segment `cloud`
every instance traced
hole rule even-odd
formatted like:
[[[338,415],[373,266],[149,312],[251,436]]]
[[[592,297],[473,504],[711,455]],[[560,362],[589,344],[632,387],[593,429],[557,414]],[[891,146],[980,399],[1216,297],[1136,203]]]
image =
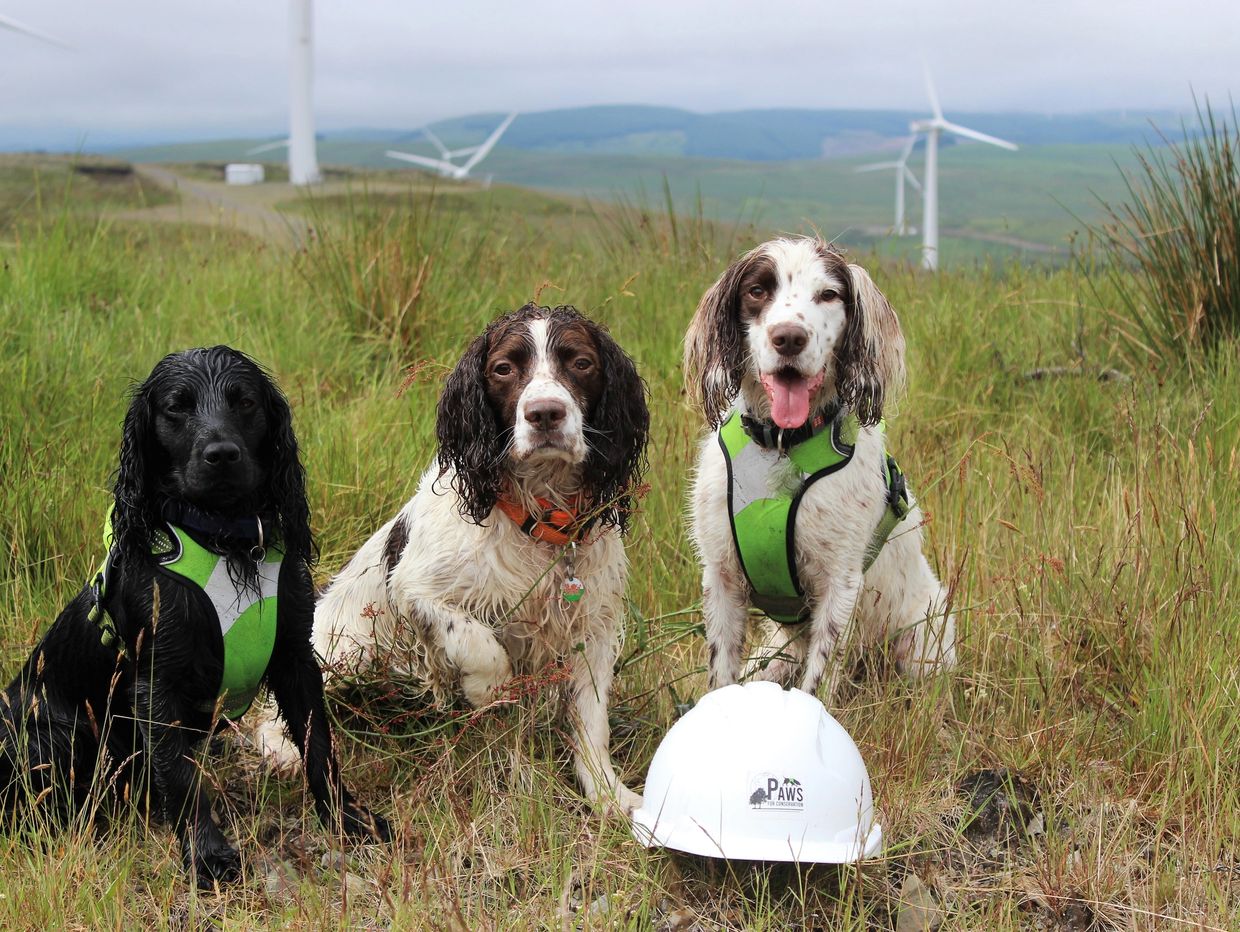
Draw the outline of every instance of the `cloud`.
[[[948,113],[988,110],[1074,111],[1108,108],[1186,108],[1191,88],[1223,101],[1235,86],[1235,61],[1240,58],[1240,5],[1220,0],[1184,0],[1170,9],[1163,4],[1050,0],[1029,4],[948,0],[864,5],[820,0],[685,0],[616,4],[548,1],[433,4],[403,0],[318,0],[316,7],[316,113],[322,130],[362,126],[415,127],[429,120],[479,111],[536,110],[596,103],[653,103],[706,111],[762,107],[920,109],[925,103],[920,61],[929,62]],[[166,139],[278,133],[286,127],[288,4],[219,0],[202,5],[141,0],[0,0],[0,12],[65,39],[76,51],[64,51],[0,29],[0,144],[48,145],[50,140]]]

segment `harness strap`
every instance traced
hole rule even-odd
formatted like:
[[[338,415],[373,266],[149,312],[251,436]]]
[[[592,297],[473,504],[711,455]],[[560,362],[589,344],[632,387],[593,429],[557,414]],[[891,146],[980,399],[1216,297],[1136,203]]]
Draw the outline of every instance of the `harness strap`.
[[[115,548],[109,548],[102,564],[88,584],[91,596],[91,606],[88,610],[86,618],[99,629],[101,642],[107,647],[115,649],[128,659],[132,659],[128,646],[117,630],[114,619],[106,607],[105,601],[111,588],[110,584],[114,576]]]
[[[863,572],[868,570],[878,556],[893,531],[908,515],[912,509],[912,503],[905,476],[892,456],[887,456],[884,467],[887,490],[887,507],[879,521],[866,552],[863,564]]]

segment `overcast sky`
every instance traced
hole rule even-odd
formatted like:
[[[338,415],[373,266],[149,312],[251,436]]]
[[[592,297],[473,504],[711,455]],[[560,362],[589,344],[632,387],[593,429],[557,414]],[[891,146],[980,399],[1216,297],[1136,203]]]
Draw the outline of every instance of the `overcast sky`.
[[[947,114],[984,110],[1071,111],[1098,109],[1184,109],[1191,105],[1190,88],[1225,103],[1229,92],[1240,97],[1240,1],[1182,0],[1175,2],[948,0],[846,2],[802,0],[649,0],[480,2],[406,0],[316,0],[316,111],[320,131],[357,127],[412,128],[436,119],[482,111],[535,110],[603,103],[651,103],[704,111],[767,107],[920,109],[926,105],[919,56],[929,61]],[[288,1],[279,0],[0,0],[0,14],[55,35],[75,48],[67,52],[0,29],[0,145],[86,147],[131,140],[177,140],[281,133],[287,126]]]

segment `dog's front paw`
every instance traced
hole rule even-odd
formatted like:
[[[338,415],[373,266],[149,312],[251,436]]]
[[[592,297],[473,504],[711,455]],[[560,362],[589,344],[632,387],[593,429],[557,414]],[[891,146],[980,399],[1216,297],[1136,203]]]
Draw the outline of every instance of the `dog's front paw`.
[[[599,815],[605,818],[611,817],[626,818],[631,817],[632,813],[643,805],[643,797],[629,789],[623,783],[617,782],[610,790],[601,789],[589,799],[592,806]]]
[[[386,843],[391,841],[392,833],[390,825],[384,817],[352,802],[342,808],[341,817],[342,827],[347,836],[364,840],[375,840]]]
[[[294,742],[288,737],[282,724],[273,716],[263,718],[254,728],[252,734],[254,743],[269,767],[277,773],[286,776],[294,775],[301,765],[301,754]]]
[[[196,838],[191,838],[188,834],[182,838],[181,845],[183,862],[200,889],[209,890],[217,883],[226,884],[237,881],[241,875],[241,858],[239,852],[218,833],[198,833]]]
[[[489,669],[463,674],[460,680],[461,690],[470,706],[476,709],[484,707],[496,699],[502,686],[511,678],[512,672],[510,664],[505,657],[503,662]]]

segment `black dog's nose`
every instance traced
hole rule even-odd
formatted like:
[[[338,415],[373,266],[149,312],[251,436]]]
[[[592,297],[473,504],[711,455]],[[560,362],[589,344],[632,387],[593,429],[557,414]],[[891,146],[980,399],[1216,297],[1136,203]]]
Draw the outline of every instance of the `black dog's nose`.
[[[239,461],[241,452],[239,446],[231,441],[216,441],[206,445],[203,451],[203,458],[209,466],[231,465]]]
[[[805,329],[795,324],[783,323],[777,325],[770,330],[769,337],[773,346],[781,356],[796,356],[807,346],[809,335]]]
[[[527,406],[525,413],[525,419],[538,430],[547,431],[559,428],[567,414],[567,409],[563,402],[549,399],[534,402]]]

